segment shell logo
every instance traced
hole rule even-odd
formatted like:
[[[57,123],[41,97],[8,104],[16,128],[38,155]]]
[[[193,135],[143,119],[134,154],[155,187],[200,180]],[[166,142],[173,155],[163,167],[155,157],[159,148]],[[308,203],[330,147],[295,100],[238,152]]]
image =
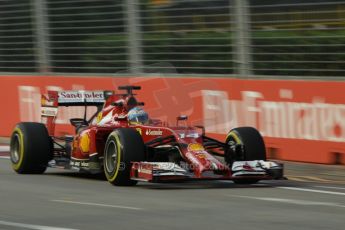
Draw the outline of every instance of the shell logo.
[[[188,145],[188,150],[191,151],[201,151],[205,150],[203,146],[199,143],[192,143]]]
[[[82,135],[79,142],[79,146],[82,152],[86,153],[89,152],[90,146],[90,139],[88,133],[86,133],[82,134]]]

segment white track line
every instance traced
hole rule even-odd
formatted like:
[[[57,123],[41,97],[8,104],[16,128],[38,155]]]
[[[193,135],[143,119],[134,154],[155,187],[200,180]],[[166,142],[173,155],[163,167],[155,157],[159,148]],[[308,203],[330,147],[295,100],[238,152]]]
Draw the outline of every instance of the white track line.
[[[0,159],[10,159],[10,157],[8,156],[0,156]]]
[[[345,187],[341,187],[327,186],[312,186],[314,187],[323,188],[332,189],[345,190]]]
[[[65,200],[50,200],[54,202],[64,203],[75,204],[82,205],[97,206],[101,207],[116,208],[124,209],[135,210],[143,210],[142,208],[126,206],[116,205],[101,204],[97,203],[81,202]]]
[[[303,200],[289,199],[279,198],[261,197],[242,196],[233,196],[242,198],[259,200],[264,201],[275,202],[291,204],[309,206],[325,206],[336,207],[345,208],[345,205],[337,204],[338,203],[323,202],[319,202]],[[232,196],[231,194],[230,196]]]
[[[277,188],[289,190],[293,190],[300,191],[308,192],[321,193],[335,195],[340,195],[345,196],[345,193],[330,191],[321,190],[311,189],[302,188],[290,187],[283,187],[279,186],[281,187],[275,187]]]
[[[10,149],[9,146],[0,146],[0,152],[9,152]]]
[[[7,226],[23,228],[27,229],[38,230],[75,230],[77,229],[64,228],[54,227],[46,226],[36,225],[26,224],[13,222],[1,221],[0,219],[0,229],[2,229],[1,226]]]

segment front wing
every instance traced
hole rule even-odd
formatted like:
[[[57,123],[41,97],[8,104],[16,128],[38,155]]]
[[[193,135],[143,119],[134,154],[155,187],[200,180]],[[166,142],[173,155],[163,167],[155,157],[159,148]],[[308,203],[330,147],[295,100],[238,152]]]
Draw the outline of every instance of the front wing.
[[[224,180],[245,179],[249,178],[261,180],[283,179],[283,165],[270,161],[256,160],[254,161],[238,161],[233,163],[231,170],[231,174],[222,174],[211,171],[204,172],[200,177],[196,177],[194,173],[186,167],[182,167],[172,162],[132,162],[132,165],[130,174],[132,180],[144,181],[156,183],[162,182],[192,180]]]

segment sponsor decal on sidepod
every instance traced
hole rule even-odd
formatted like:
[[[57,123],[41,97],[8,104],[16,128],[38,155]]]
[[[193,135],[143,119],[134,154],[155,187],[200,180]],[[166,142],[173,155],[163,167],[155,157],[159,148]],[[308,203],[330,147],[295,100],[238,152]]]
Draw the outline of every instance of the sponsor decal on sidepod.
[[[161,130],[153,130],[147,129],[145,134],[148,135],[159,136],[163,134],[163,131]]]

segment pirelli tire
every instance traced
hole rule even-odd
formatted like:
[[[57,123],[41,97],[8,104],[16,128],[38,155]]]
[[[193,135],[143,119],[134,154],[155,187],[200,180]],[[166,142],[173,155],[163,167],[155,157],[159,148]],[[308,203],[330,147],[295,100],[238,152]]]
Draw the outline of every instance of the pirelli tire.
[[[23,122],[17,124],[13,131],[11,136],[10,147],[10,156],[12,167],[17,173],[22,174],[40,174],[44,173],[47,167],[48,163],[53,157],[53,145],[52,140],[48,133],[47,128],[42,123],[28,122]]]
[[[266,160],[266,151],[265,144],[263,138],[259,132],[255,128],[251,127],[238,127],[240,128],[235,128],[230,131],[227,136],[226,142],[229,146],[229,151],[225,154],[227,163],[231,164],[235,161],[243,161],[262,160]],[[232,180],[238,184],[251,184],[255,183],[259,181],[258,179],[246,179],[238,179]]]
[[[145,146],[141,136],[136,130],[128,128],[120,128],[110,133],[107,139],[104,150],[104,172],[108,181],[112,184],[118,186],[131,186],[137,184],[137,181],[130,179],[131,162],[139,162],[145,160]]]

